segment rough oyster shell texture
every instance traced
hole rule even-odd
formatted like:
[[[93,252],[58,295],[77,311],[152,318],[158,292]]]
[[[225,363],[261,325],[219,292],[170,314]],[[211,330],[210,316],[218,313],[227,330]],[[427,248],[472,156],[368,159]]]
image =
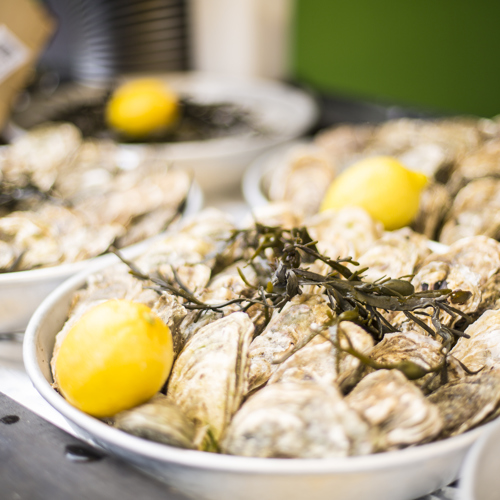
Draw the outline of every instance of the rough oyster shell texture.
[[[470,293],[465,300],[452,306],[470,316],[471,323],[464,332],[469,335],[447,345],[400,313],[386,315],[398,331],[378,337],[359,325],[345,321],[338,324],[336,340],[328,335],[336,318],[330,302],[319,286],[293,298],[280,310],[275,310],[267,325],[262,309],[253,306],[243,312],[235,303],[214,310],[192,312],[185,301],[164,291],[160,295],[147,287],[152,284],[129,275],[123,265],[90,277],[86,289],[77,292],[68,323],[58,337],[59,343],[71,322],[87,307],[111,297],[126,297],[146,303],[170,326],[174,339],[176,358],[165,396],[157,399],[174,414],[175,430],[157,426],[156,400],[151,401],[152,407],[134,409],[120,427],[130,432],[179,446],[247,456],[301,458],[345,456],[397,449],[453,435],[483,423],[500,413],[498,318],[500,243],[484,235],[458,240],[442,253],[429,253],[427,238],[407,228],[387,233],[361,209],[330,210],[304,218],[292,205],[267,206],[257,218],[266,224],[306,225],[311,235],[331,258],[352,256],[372,270],[366,273],[369,280],[413,274],[412,284],[421,292],[443,288]],[[234,234],[235,226],[220,212],[209,210],[178,225],[134,262],[142,271],[182,282],[197,299],[212,305],[252,295],[257,284],[266,286],[271,268],[266,256],[243,268],[250,253],[235,240],[224,248],[223,241]],[[441,158],[435,169],[444,174],[469,147],[477,147],[487,134],[468,123],[455,124],[433,142]],[[365,141],[365,147],[379,148],[397,131],[388,126],[377,136],[374,126],[364,130],[363,140],[354,134],[346,150]],[[413,132],[419,139],[431,133],[421,124],[402,122],[407,128],[393,148],[403,154],[411,147],[414,154],[422,150],[411,144]],[[409,380],[396,366],[407,361],[430,373],[416,380]],[[460,316],[441,312],[441,323],[464,330],[466,326]],[[460,130],[458,142],[448,149],[443,145],[452,130]],[[310,271],[324,272],[323,263],[316,261],[306,265]],[[379,367],[368,367],[361,361],[364,355]],[[346,348],[354,349],[360,356],[345,353]],[[245,280],[238,274],[238,267],[244,272]],[[420,319],[431,324],[428,316]]]
[[[0,162],[0,189],[15,194],[9,203],[2,203],[0,207],[0,242],[6,256],[0,263],[0,271],[18,271],[84,260],[104,253],[113,244],[118,247],[127,246],[157,234],[166,228],[177,213],[188,192],[191,181],[187,173],[174,168],[166,162],[151,158],[136,158],[132,164],[125,162],[117,146],[105,141],[83,141],[77,128],[70,124],[49,124],[34,129],[7,147]]]
[[[500,239],[499,202],[497,198],[500,157],[500,128],[498,120],[466,118],[453,118],[429,120],[404,118],[392,120],[376,125],[339,125],[317,132],[309,145],[297,146],[275,160],[280,168],[274,168],[268,191],[269,201],[291,201],[296,210],[302,209],[307,216],[313,214],[314,207],[318,207],[326,191],[327,185],[316,187],[316,197],[311,194],[312,185],[302,181],[310,164],[310,177],[326,183],[328,175],[319,173],[321,164],[335,165],[331,172],[338,172],[360,159],[372,156],[385,155],[397,157],[408,168],[418,170],[427,175],[429,183],[421,195],[420,209],[412,225],[414,229],[430,238],[449,244],[467,236],[484,235]],[[296,182],[297,186],[292,190],[288,187]],[[306,160],[312,155],[317,161]]]

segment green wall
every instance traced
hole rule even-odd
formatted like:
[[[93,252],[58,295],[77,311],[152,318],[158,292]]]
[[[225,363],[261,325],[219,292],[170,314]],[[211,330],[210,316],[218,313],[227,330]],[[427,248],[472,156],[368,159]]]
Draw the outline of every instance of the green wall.
[[[295,0],[295,10],[292,49],[292,78],[324,93],[423,108],[436,111],[472,114],[489,117],[500,113],[500,0],[413,0]]]

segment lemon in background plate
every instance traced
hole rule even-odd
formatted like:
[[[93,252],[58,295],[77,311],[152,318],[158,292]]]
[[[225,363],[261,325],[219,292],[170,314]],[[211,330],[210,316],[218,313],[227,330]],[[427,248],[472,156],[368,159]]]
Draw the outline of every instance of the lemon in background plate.
[[[160,390],[169,375],[173,361],[173,345],[170,330],[146,305],[126,300],[115,299],[104,302],[92,308],[80,317],[70,329],[55,355],[54,377],[60,391],[71,404],[83,411],[97,417],[109,417],[123,410],[131,408],[148,400]]]
[[[407,169],[395,158],[383,156],[366,158],[350,166],[334,180],[328,189],[320,207],[321,211],[332,208],[337,209],[349,206],[358,206],[366,210],[373,218],[382,222],[386,230],[394,230],[410,224],[418,212],[421,191],[427,183],[427,178],[424,174]]]
[[[123,84],[115,90],[107,104],[105,113],[108,126],[132,138],[142,138],[169,128],[177,121],[179,107],[177,95],[162,82],[155,79],[137,79]]]

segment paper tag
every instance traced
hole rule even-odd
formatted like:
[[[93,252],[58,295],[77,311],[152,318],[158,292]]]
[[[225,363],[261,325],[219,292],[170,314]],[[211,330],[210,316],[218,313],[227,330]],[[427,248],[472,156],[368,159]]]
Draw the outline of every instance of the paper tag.
[[[0,25],[0,83],[10,75],[27,62],[30,52],[27,46],[5,25]]]

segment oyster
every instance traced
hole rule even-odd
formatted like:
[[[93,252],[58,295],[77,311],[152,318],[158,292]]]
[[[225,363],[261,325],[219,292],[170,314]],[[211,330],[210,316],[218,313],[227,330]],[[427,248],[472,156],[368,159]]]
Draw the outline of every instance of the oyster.
[[[406,379],[404,375],[397,370],[379,370],[366,376],[345,399],[346,404],[357,412],[372,426],[377,429],[377,440],[374,451],[383,451],[396,449],[430,441],[441,432],[443,425],[442,419],[437,407],[430,403],[416,386]]]
[[[314,380],[329,385],[334,384],[338,376],[345,372],[356,369],[361,363],[358,359],[342,351],[338,351],[332,343],[321,335],[318,335],[307,344],[278,366],[276,370],[269,379],[268,384],[279,382],[292,382]],[[349,321],[342,321],[339,327],[345,335],[340,335],[340,345],[345,348],[351,345],[359,352],[367,355],[375,345],[372,336],[359,326]],[[349,339],[349,344],[345,336],[346,334]]]
[[[0,220],[0,240],[9,244],[18,261],[15,270],[23,270],[83,260],[102,254],[113,244],[119,248],[140,241],[165,229],[176,216],[187,195],[191,182],[189,175],[157,159],[144,160],[140,158],[126,169],[120,168],[119,148],[104,141],[82,142],[79,130],[70,124],[57,125],[51,124],[32,130],[7,148],[1,159],[1,182],[5,195]]]
[[[386,277],[397,278],[413,274],[414,270],[419,262],[430,253],[427,244],[427,238],[414,232],[408,227],[395,231],[387,232],[378,240],[373,245],[369,250],[359,257],[358,261],[361,268],[368,267],[367,271],[364,272],[365,279],[373,282],[381,278]]]
[[[273,168],[268,190],[270,201],[288,201],[294,206],[300,206],[306,215],[317,213],[327,189],[335,175],[335,167],[322,149],[314,144],[294,146]]]
[[[256,207],[253,209],[252,216],[245,221],[244,226],[247,227],[252,226],[255,221],[271,227],[280,226],[284,228],[290,228],[302,226],[304,216],[303,211],[300,207],[295,206],[288,202],[274,202],[268,204]]]
[[[170,328],[173,340],[174,355],[177,356],[184,345],[184,339],[180,331],[180,325],[189,312],[180,304],[176,297],[167,293],[162,293],[151,310]]]
[[[172,267],[178,268],[185,265],[190,266],[197,265],[199,280],[195,286],[191,285],[191,291],[204,288],[208,282],[212,269],[217,264],[215,256],[220,249],[226,246],[225,242],[230,237],[232,232],[235,228],[227,215],[220,211],[213,209],[208,209],[187,218],[176,227],[172,228],[164,237],[156,241],[147,249],[145,253],[136,260],[138,267],[145,273],[156,271],[165,276],[172,276]],[[234,258],[234,249],[230,247],[228,251],[221,257],[226,260],[225,264],[232,262]],[[205,270],[199,266],[206,266]]]
[[[375,126],[362,124],[364,125],[342,125],[323,130],[316,134],[314,138],[314,143],[328,154],[332,161],[341,168],[356,159],[366,147],[375,130]]]
[[[481,288],[482,295],[481,298],[481,302],[475,314],[480,316],[484,312],[489,309],[494,310],[500,309],[500,273],[497,273],[490,277],[487,281]]]
[[[461,361],[471,371],[485,370],[493,368],[500,368],[500,310],[490,310],[483,313],[480,318],[467,328],[465,332],[470,338],[461,337],[450,353],[457,359]]]
[[[384,335],[383,340],[374,346],[369,353],[369,357],[375,362],[382,366],[396,366],[406,362],[410,362],[419,367],[424,371],[430,371],[437,368],[442,364],[444,356],[442,344],[428,336],[423,335],[415,331],[408,330],[404,332],[397,332]],[[347,392],[353,388],[366,375],[373,371],[373,368],[363,365],[354,366],[347,370],[339,377],[338,382],[343,391]],[[425,383],[424,379],[413,381],[418,385]]]
[[[252,343],[249,350],[249,360],[250,366],[249,370],[247,391],[251,392],[266,383],[271,375],[277,368],[279,362],[283,361],[297,350],[304,346],[309,340],[318,333],[326,323],[332,319],[332,312],[325,297],[317,294],[307,295],[303,294],[293,298],[290,302],[286,304],[280,313],[274,315],[266,328]]]
[[[431,182],[421,191],[419,209],[417,214],[411,225],[414,230],[432,240],[436,240],[447,212],[452,205],[452,199],[445,185]]]
[[[485,178],[472,181],[459,191],[454,200],[439,237],[439,241],[450,244],[462,238],[478,235],[485,235],[496,239],[500,237],[500,195],[500,179]]]
[[[490,177],[497,178],[500,173],[500,141],[497,137],[496,140],[491,140],[483,144],[479,149],[472,153],[467,155],[460,161],[451,178],[448,184],[449,190],[454,194],[458,193],[460,189],[473,180]]]
[[[62,124],[45,124],[34,128],[14,141],[8,149],[2,166],[5,179],[22,187],[31,182],[43,192],[50,190],[56,181],[59,169],[66,160],[77,151],[81,144],[81,134],[78,128],[68,123]]]
[[[354,207],[347,207],[340,210],[326,210],[307,219],[304,223],[313,239],[318,241],[318,248],[321,249],[323,244],[330,245],[333,249],[340,248],[335,256],[332,250],[330,253],[333,258],[340,256],[348,256],[343,254],[348,250],[348,255],[354,258],[357,258],[368,250],[383,234],[383,228],[382,224],[373,220],[367,212],[360,208]]]
[[[195,426],[182,413],[177,406],[172,403],[162,394],[158,394],[149,401],[132,409],[120,412],[112,418],[112,425],[117,428],[133,435],[172,446],[183,448],[195,448]]]
[[[444,289],[449,289],[456,291],[468,292],[470,295],[459,304],[453,304],[453,307],[461,311],[466,314],[470,314],[477,311],[481,303],[480,276],[472,271],[469,267],[449,263],[440,261],[431,261],[422,267],[414,277],[412,281],[416,291],[422,291]],[[412,320],[407,318],[403,312],[391,314],[392,324],[402,331],[414,330],[426,335],[429,333],[418,324]],[[438,317],[442,325],[452,327],[461,319],[459,315],[450,313],[441,310]],[[419,319],[432,329],[432,321],[430,316],[419,316]],[[432,308],[426,313],[433,314]]]
[[[482,423],[496,411],[500,404],[500,370],[497,369],[450,381],[427,397],[430,402],[436,405],[443,418],[444,426],[439,438],[443,438],[460,434]]]
[[[464,155],[478,148],[484,139],[484,132],[478,125],[478,121],[473,119],[418,120],[414,119],[403,118],[396,120],[391,120],[380,125],[375,131],[370,142],[364,151],[365,155],[371,155],[380,154],[396,156],[406,165],[410,168],[416,167],[423,172],[430,178],[434,178],[442,182],[447,180],[454,169],[458,160]]]
[[[480,277],[480,286],[482,286],[495,274],[500,270],[500,242],[486,236],[479,235],[461,239],[451,244],[446,252],[429,256],[424,263],[432,261],[442,261],[450,264],[466,266]]]
[[[242,312],[236,312],[205,326],[193,337],[189,340],[175,361],[168,384],[167,396],[195,425],[198,430],[206,429],[207,435],[217,443],[234,413],[240,406],[244,393],[245,378],[248,366],[248,351],[254,327],[248,315]]]
[[[293,383],[278,383],[267,386],[249,398],[235,415],[222,442],[222,451],[228,454],[259,457],[292,458],[322,458],[369,454],[372,450],[372,438],[367,424],[352,410],[348,407],[335,387],[327,386],[313,382],[297,382]]]

